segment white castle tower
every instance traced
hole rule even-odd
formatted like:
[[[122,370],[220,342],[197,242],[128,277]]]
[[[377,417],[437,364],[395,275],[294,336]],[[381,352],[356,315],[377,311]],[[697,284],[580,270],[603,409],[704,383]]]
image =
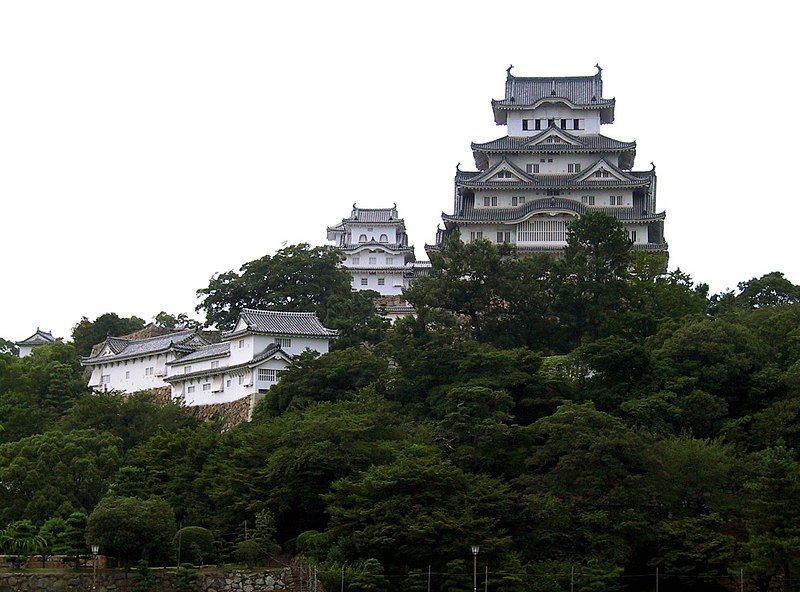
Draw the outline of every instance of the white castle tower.
[[[343,219],[340,224],[327,228],[327,238],[341,250],[344,256],[343,266],[351,273],[353,290],[373,290],[385,296],[400,295],[411,279],[416,271],[415,259],[413,246],[409,246],[404,220],[398,216],[396,205],[389,208],[365,209],[354,205],[349,217]]]
[[[514,243],[518,252],[560,252],[566,244],[567,224],[586,211],[602,211],[620,220],[626,229],[635,249],[664,252],[668,249],[664,237],[665,212],[657,212],[655,166],[645,171],[633,171],[636,143],[616,140],[601,134],[601,126],[614,121],[615,99],[603,98],[602,71],[598,64],[595,76],[559,77],[515,77],[508,68],[504,99],[492,101],[495,123],[506,127],[507,135],[489,142],[472,144],[477,171],[463,171],[457,166],[453,214],[442,214],[445,229],[438,229],[436,244],[425,246],[428,253],[437,251],[448,236],[456,233],[465,242],[483,239],[498,243]]]

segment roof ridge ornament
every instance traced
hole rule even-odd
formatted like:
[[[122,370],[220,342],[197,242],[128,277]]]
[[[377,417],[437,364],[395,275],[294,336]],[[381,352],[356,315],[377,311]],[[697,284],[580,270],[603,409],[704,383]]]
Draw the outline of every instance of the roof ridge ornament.
[[[597,70],[596,76],[600,76],[601,75],[603,70],[599,63],[597,63],[596,62],[595,67]]]
[[[510,64],[508,68],[506,69],[507,75],[507,77],[513,77],[513,75],[511,73],[512,68],[514,67],[513,64]]]
[[[655,172],[656,171],[656,167],[653,161],[651,161],[651,172]]]
[[[458,162],[456,168],[457,173],[460,172],[460,164],[462,163]]]

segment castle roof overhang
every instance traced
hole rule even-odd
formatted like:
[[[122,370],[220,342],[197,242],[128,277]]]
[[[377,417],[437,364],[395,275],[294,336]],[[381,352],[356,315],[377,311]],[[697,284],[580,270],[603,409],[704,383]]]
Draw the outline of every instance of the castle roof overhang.
[[[324,327],[314,312],[277,311],[271,310],[243,309],[240,314],[235,328],[231,331],[222,333],[222,340],[229,340],[247,334],[282,335],[290,336],[332,338],[338,336],[338,331]]]
[[[368,242],[352,243],[344,246],[338,247],[341,251],[347,254],[351,254],[366,250],[381,250],[395,254],[400,254],[413,252],[413,246],[391,243],[385,243],[377,241],[366,241]]]
[[[456,176],[456,184],[457,188],[502,190],[537,189],[600,189],[607,188],[616,189],[648,187],[654,177],[654,171],[624,171],[603,157],[581,172],[573,174],[528,174],[504,157],[502,160],[486,171],[476,171],[464,176],[464,171],[459,171]],[[591,174],[598,168],[607,169],[614,177],[601,178],[592,177]],[[501,171],[508,171],[512,173],[512,178],[501,180],[491,180]]]
[[[100,352],[96,355],[81,358],[81,365],[88,366],[109,363],[165,353],[171,351],[189,352],[208,343],[197,330],[191,329],[143,339],[130,339],[115,337],[108,337]]]
[[[29,337],[23,340],[15,342],[15,346],[35,346],[53,343],[55,339],[50,332],[44,331],[37,328],[36,332]]]
[[[292,360],[293,356],[282,350],[278,344],[270,344],[252,359],[245,362],[229,366],[223,366],[167,376],[162,379],[168,383],[183,382],[197,378],[217,376],[225,374],[232,374],[241,373],[253,368],[271,359],[278,357],[288,362]]]
[[[627,223],[649,223],[664,220],[666,212],[650,213],[628,207],[588,207],[579,201],[558,197],[552,197],[532,200],[521,206],[510,208],[466,208],[463,213],[451,215],[442,213],[442,219],[448,229],[461,225],[482,224],[491,223],[514,224],[520,223],[537,214],[546,214],[554,216],[559,214],[580,215],[588,211],[602,212]]]
[[[603,99],[602,69],[597,65],[597,73],[591,76],[547,77],[518,77],[511,74],[511,66],[507,71],[504,98],[491,101],[497,125],[507,124],[507,111],[531,110],[547,104],[563,104],[574,110],[600,110],[601,123],[612,123],[614,118],[615,98]]]
[[[476,165],[479,170],[486,170],[489,166],[488,154],[548,154],[583,153],[620,154],[620,169],[630,169],[633,165],[636,152],[636,142],[625,142],[613,139],[600,134],[591,134],[580,136],[574,135],[559,129],[557,136],[564,138],[564,142],[542,142],[544,138],[555,135],[552,131],[546,130],[539,134],[524,137],[512,136],[505,136],[489,142],[471,144]]]

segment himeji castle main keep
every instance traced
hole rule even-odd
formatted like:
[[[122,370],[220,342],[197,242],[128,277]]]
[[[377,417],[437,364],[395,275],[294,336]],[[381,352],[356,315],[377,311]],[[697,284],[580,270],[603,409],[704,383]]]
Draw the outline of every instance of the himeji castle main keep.
[[[456,169],[453,214],[442,214],[444,229],[438,229],[435,245],[425,245],[429,253],[437,251],[447,237],[458,234],[465,243],[482,239],[497,243],[512,243],[520,255],[529,252],[560,252],[566,244],[568,223],[587,211],[602,211],[622,221],[635,249],[665,252],[664,225],[665,213],[656,211],[656,167],[643,171],[633,171],[636,143],[616,140],[601,134],[601,126],[614,122],[615,99],[603,97],[602,69],[597,65],[597,73],[592,76],[558,77],[516,77],[508,68],[504,98],[491,101],[496,124],[506,126],[507,135],[492,141],[471,144],[477,171]]]

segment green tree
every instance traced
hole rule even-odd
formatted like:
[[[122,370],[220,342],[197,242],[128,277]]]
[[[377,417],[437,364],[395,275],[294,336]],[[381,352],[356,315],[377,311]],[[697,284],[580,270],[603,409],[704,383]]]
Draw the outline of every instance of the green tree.
[[[447,461],[435,449],[422,445],[405,445],[390,462],[372,466],[361,473],[336,481],[325,498],[331,519],[325,536],[330,540],[331,547],[342,549],[346,559],[365,557],[375,558],[392,572],[402,571],[403,566],[440,562],[442,558],[456,556],[478,541],[489,558],[507,549],[512,544],[505,521],[513,510],[513,496],[506,485],[489,477],[468,474]]]
[[[178,564],[187,563],[198,565],[206,563],[213,558],[214,550],[214,537],[212,532],[206,528],[194,526],[180,528],[176,533],[173,539],[173,545]]]
[[[181,313],[174,315],[162,311],[155,315],[154,320],[155,325],[164,329],[173,330],[191,328],[193,329],[201,326],[200,322],[189,317],[187,313]]]
[[[106,491],[111,479],[121,463],[121,440],[113,435],[89,430],[80,430],[67,433],[52,431],[26,438],[0,446],[0,480],[4,485],[0,490],[0,518],[7,521],[23,516],[40,523],[52,516],[78,510],[90,511]]]
[[[755,454],[752,475],[745,484],[747,493],[746,513],[748,537],[745,547],[750,559],[746,570],[752,574],[760,591],[768,591],[774,582],[779,582],[781,590],[791,590],[800,559],[800,508],[796,502],[800,497],[800,465],[789,451],[782,447],[774,447]]]
[[[150,563],[156,563],[168,561],[171,555],[172,541],[176,531],[175,517],[171,507],[163,500],[159,498],[142,499],[126,497],[105,497],[97,505],[88,519],[87,538],[91,543],[99,545],[103,553],[118,558],[127,569],[133,561],[146,560]]]
[[[123,336],[142,329],[145,325],[145,321],[138,317],[120,317],[115,313],[105,313],[90,322],[87,317],[83,317],[72,329],[72,342],[78,353],[82,356],[88,356],[93,346],[101,342],[108,336]]]
[[[207,326],[212,324],[222,329],[231,329],[243,308],[315,311],[323,320],[327,315],[327,304],[333,295],[346,296],[350,293],[351,279],[347,271],[340,267],[341,255],[334,247],[312,247],[307,244],[299,244],[283,248],[274,255],[266,255],[259,259],[245,263],[238,272],[230,271],[212,277],[207,288],[198,290],[197,294],[201,301],[196,310],[205,312]]]
[[[280,382],[272,387],[256,408],[253,420],[261,421],[281,413],[290,408],[301,407],[317,402],[334,401],[346,396],[352,396],[359,390],[377,381],[388,370],[388,362],[366,348],[350,348],[331,352],[322,356],[310,351],[300,354],[282,374]]]
[[[354,573],[348,589],[354,592],[386,592],[389,588],[389,583],[385,576],[383,567],[377,559],[369,558],[361,564]]]
[[[628,280],[632,262],[631,242],[623,226],[616,218],[600,212],[588,212],[569,224],[567,243],[563,257],[557,270],[558,279],[557,284],[559,307],[563,321],[570,327],[575,343],[580,343],[583,338],[593,339],[610,334],[619,326],[619,319],[630,301]]]
[[[41,536],[33,523],[29,520],[19,520],[10,524],[0,532],[0,548],[2,548],[5,554],[17,556],[17,561],[21,566],[29,556],[40,554],[47,544],[47,541]]]

